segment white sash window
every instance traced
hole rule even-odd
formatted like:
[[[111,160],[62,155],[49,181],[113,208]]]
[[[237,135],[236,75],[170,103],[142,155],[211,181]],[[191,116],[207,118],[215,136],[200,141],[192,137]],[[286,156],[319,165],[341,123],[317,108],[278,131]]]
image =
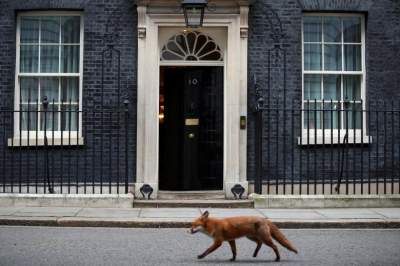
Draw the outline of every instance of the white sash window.
[[[81,127],[81,119],[79,111],[81,109],[82,87],[83,20],[82,14],[78,12],[25,12],[18,15],[17,26],[17,46],[15,96],[15,110],[20,111],[15,116],[15,135],[26,139],[30,133],[31,138],[37,135],[43,136],[44,131],[48,131],[47,135],[53,135],[54,130],[56,137],[61,137],[62,132],[67,135],[70,130],[75,136]],[[49,103],[45,121],[42,102],[46,95]]]
[[[351,131],[349,136],[361,135],[361,127],[365,128],[365,112],[363,112],[365,105],[365,63],[364,18],[361,14],[317,14],[313,13],[303,15],[303,110],[303,129],[309,135],[308,139],[316,135],[314,131],[316,130],[319,136],[341,135],[343,137],[345,133]]]

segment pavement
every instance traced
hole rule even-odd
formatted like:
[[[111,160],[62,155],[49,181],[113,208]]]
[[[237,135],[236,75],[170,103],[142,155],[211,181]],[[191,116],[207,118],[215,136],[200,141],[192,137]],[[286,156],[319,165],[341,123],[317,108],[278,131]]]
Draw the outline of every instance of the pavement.
[[[65,207],[0,207],[0,225],[21,225],[46,226],[91,227],[127,227],[150,228],[176,228],[189,227],[192,220],[200,215],[204,209],[198,208],[87,208]],[[268,209],[238,208],[208,208],[211,217],[219,218],[243,215],[254,215],[269,218],[282,228],[400,228],[400,208],[329,208],[307,209]]]

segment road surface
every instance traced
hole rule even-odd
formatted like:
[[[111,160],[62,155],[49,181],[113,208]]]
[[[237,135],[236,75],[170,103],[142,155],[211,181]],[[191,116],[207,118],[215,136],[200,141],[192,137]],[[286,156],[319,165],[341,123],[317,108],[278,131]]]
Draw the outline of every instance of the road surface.
[[[400,265],[400,230],[338,230],[334,229],[320,230],[291,229],[283,231],[299,251],[298,255],[292,253],[280,246],[281,262],[275,264],[272,250],[263,245],[257,258],[251,258],[256,244],[246,239],[240,239],[237,243],[238,252],[237,261],[232,263],[227,260],[231,257],[230,247],[226,242],[219,249],[202,260],[196,259],[197,255],[203,252],[211,243],[211,239],[201,234],[191,235],[187,233],[186,229],[134,229],[112,228],[95,228],[15,227],[0,226],[0,265],[150,265],[309,265],[380,265]]]

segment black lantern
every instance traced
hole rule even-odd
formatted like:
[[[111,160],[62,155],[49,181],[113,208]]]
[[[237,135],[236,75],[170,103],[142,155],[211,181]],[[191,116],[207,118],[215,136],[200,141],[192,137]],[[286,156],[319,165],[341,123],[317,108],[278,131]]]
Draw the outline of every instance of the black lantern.
[[[186,26],[190,28],[194,28],[201,27],[203,23],[204,13],[205,8],[207,5],[207,0],[183,0],[181,4],[184,14],[185,18]]]

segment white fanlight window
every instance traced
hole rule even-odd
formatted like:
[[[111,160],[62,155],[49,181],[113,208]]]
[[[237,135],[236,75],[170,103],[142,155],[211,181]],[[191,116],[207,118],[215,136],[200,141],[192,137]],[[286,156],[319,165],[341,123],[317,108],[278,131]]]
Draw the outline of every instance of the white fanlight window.
[[[17,136],[21,132],[25,137],[29,131],[42,133],[44,131],[54,131],[58,134],[64,131],[78,132],[80,125],[79,110],[81,109],[82,81],[83,26],[83,18],[81,12],[25,12],[18,15],[17,28],[17,49],[15,95],[15,109],[19,111],[15,118],[15,129]],[[49,102],[45,120],[42,103],[45,95]]]
[[[195,31],[189,32],[183,32],[175,35],[168,40],[161,50],[161,54],[160,57],[161,61],[171,61],[169,60],[178,61],[223,61],[223,54],[220,48],[217,44],[211,37],[206,35],[203,33]]]

